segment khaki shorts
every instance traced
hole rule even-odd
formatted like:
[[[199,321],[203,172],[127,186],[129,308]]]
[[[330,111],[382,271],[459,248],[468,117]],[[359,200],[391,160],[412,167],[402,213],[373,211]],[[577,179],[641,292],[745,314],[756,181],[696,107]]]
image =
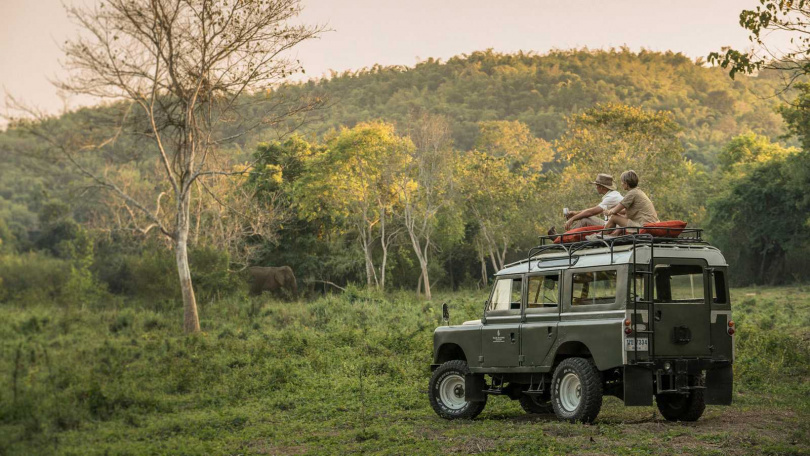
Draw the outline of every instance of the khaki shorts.
[[[579,228],[589,226],[600,227],[604,227],[606,223],[604,220],[597,216],[593,216],[581,219],[572,222],[571,229]]]
[[[644,225],[636,221],[628,219],[627,223],[625,227],[641,227]]]

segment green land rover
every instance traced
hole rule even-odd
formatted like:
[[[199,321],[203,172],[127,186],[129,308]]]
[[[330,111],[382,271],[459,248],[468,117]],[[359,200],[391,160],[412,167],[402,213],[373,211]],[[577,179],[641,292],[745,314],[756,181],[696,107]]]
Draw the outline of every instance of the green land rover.
[[[641,234],[627,235],[608,240],[581,241],[567,244],[551,244],[549,236],[522,261],[508,265],[498,273],[481,319],[454,326],[441,326],[435,330],[432,373],[428,395],[434,411],[445,419],[474,418],[483,410],[490,395],[503,395],[518,401],[527,413],[555,413],[560,420],[591,422],[598,416],[604,394],[614,395],[630,406],[652,405],[654,399],[666,420],[695,421],[702,415],[706,404],[729,405],[732,399],[735,324],[731,318],[726,262],[721,252],[701,239],[701,230],[689,229],[674,238]]]

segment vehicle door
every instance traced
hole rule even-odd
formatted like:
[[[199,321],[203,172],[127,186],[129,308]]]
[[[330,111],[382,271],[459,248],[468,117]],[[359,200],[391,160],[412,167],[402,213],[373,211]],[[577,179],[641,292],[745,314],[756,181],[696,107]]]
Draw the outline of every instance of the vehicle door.
[[[481,333],[482,337],[482,367],[515,367],[519,366],[521,313],[523,302],[523,281],[521,276],[497,277],[485,313],[485,318]]]
[[[548,271],[527,277],[527,291],[526,304],[524,308],[524,322],[521,326],[521,358],[523,366],[534,367],[541,367],[546,356],[557,338],[557,332],[559,320],[561,293],[562,288],[560,284],[561,275],[560,271]]]
[[[662,259],[655,260],[653,277],[654,303],[653,317],[654,341],[654,356],[709,356],[711,341],[710,335],[711,327],[710,315],[711,311],[711,302],[709,281],[712,277],[705,261],[697,259]]]

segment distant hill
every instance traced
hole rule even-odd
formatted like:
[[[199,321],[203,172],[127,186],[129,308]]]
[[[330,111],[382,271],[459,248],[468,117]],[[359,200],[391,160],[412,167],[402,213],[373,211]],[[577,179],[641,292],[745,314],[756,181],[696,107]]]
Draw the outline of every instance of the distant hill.
[[[712,167],[719,150],[733,137],[749,130],[777,139],[783,132],[782,119],[772,109],[793,94],[774,96],[783,86],[778,74],[764,73],[757,77],[739,76],[732,81],[722,69],[707,67],[678,53],[637,52],[620,49],[607,51],[571,50],[538,55],[531,53],[503,54],[485,50],[455,57],[445,62],[431,58],[412,67],[373,67],[305,83],[284,85],[277,92],[285,96],[320,95],[329,99],[328,106],[316,113],[316,120],[305,125],[302,130],[309,135],[320,136],[331,130],[376,118],[396,123],[403,129],[411,111],[424,110],[445,115],[450,119],[456,147],[465,151],[472,147],[478,133],[478,122],[486,120],[519,120],[527,124],[536,135],[550,141],[559,138],[566,128],[566,116],[598,103],[617,102],[658,110],[670,110],[683,129],[680,134],[688,157]],[[54,198],[79,206],[92,203],[78,186],[80,182],[71,165],[58,161],[42,161],[35,158],[47,145],[28,137],[22,138],[12,130],[0,133],[0,238],[16,237],[20,243],[28,231],[36,229],[37,214],[48,200]],[[63,116],[56,124],[66,129],[91,122],[95,127],[112,131],[125,105],[121,103],[81,109]],[[144,148],[133,147],[141,136],[133,134],[99,157],[97,161],[135,158],[146,179],[154,170],[152,156],[133,152]],[[266,130],[245,135],[230,150],[236,160],[248,160],[258,142],[276,139],[274,132]]]
[[[542,55],[531,53],[503,54],[489,50],[454,57],[446,61],[429,59],[412,67],[384,67],[377,65],[367,69],[337,74],[322,80],[283,87],[280,92],[291,95],[319,93],[328,97],[332,105],[321,113],[322,119],[309,125],[306,129],[319,135],[343,125],[352,126],[358,122],[373,119],[403,122],[413,109],[422,109],[451,117],[456,147],[467,150],[474,144],[478,121],[500,119],[519,120],[527,124],[537,136],[550,140],[558,138],[565,129],[565,116],[598,103],[617,102],[658,110],[670,110],[683,128],[682,139],[689,158],[711,165],[718,149],[732,137],[749,130],[775,138],[782,134],[782,121],[772,108],[784,100],[774,96],[782,87],[778,75],[765,73],[757,77],[738,76],[734,81],[721,69],[707,67],[679,53],[631,52],[625,48],[607,51],[573,50],[552,52]]]

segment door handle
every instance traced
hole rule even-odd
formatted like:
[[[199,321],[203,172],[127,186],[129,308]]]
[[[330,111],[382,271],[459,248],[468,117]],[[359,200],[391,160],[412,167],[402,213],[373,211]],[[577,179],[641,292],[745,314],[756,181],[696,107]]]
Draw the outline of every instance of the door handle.
[[[514,332],[510,333],[511,344],[512,343],[514,344],[516,341],[515,337],[515,333]]]
[[[655,313],[655,321],[661,321],[662,317],[662,312],[661,310],[657,310]]]
[[[552,337],[553,333],[553,328],[550,326],[547,327],[548,335],[547,337]]]

